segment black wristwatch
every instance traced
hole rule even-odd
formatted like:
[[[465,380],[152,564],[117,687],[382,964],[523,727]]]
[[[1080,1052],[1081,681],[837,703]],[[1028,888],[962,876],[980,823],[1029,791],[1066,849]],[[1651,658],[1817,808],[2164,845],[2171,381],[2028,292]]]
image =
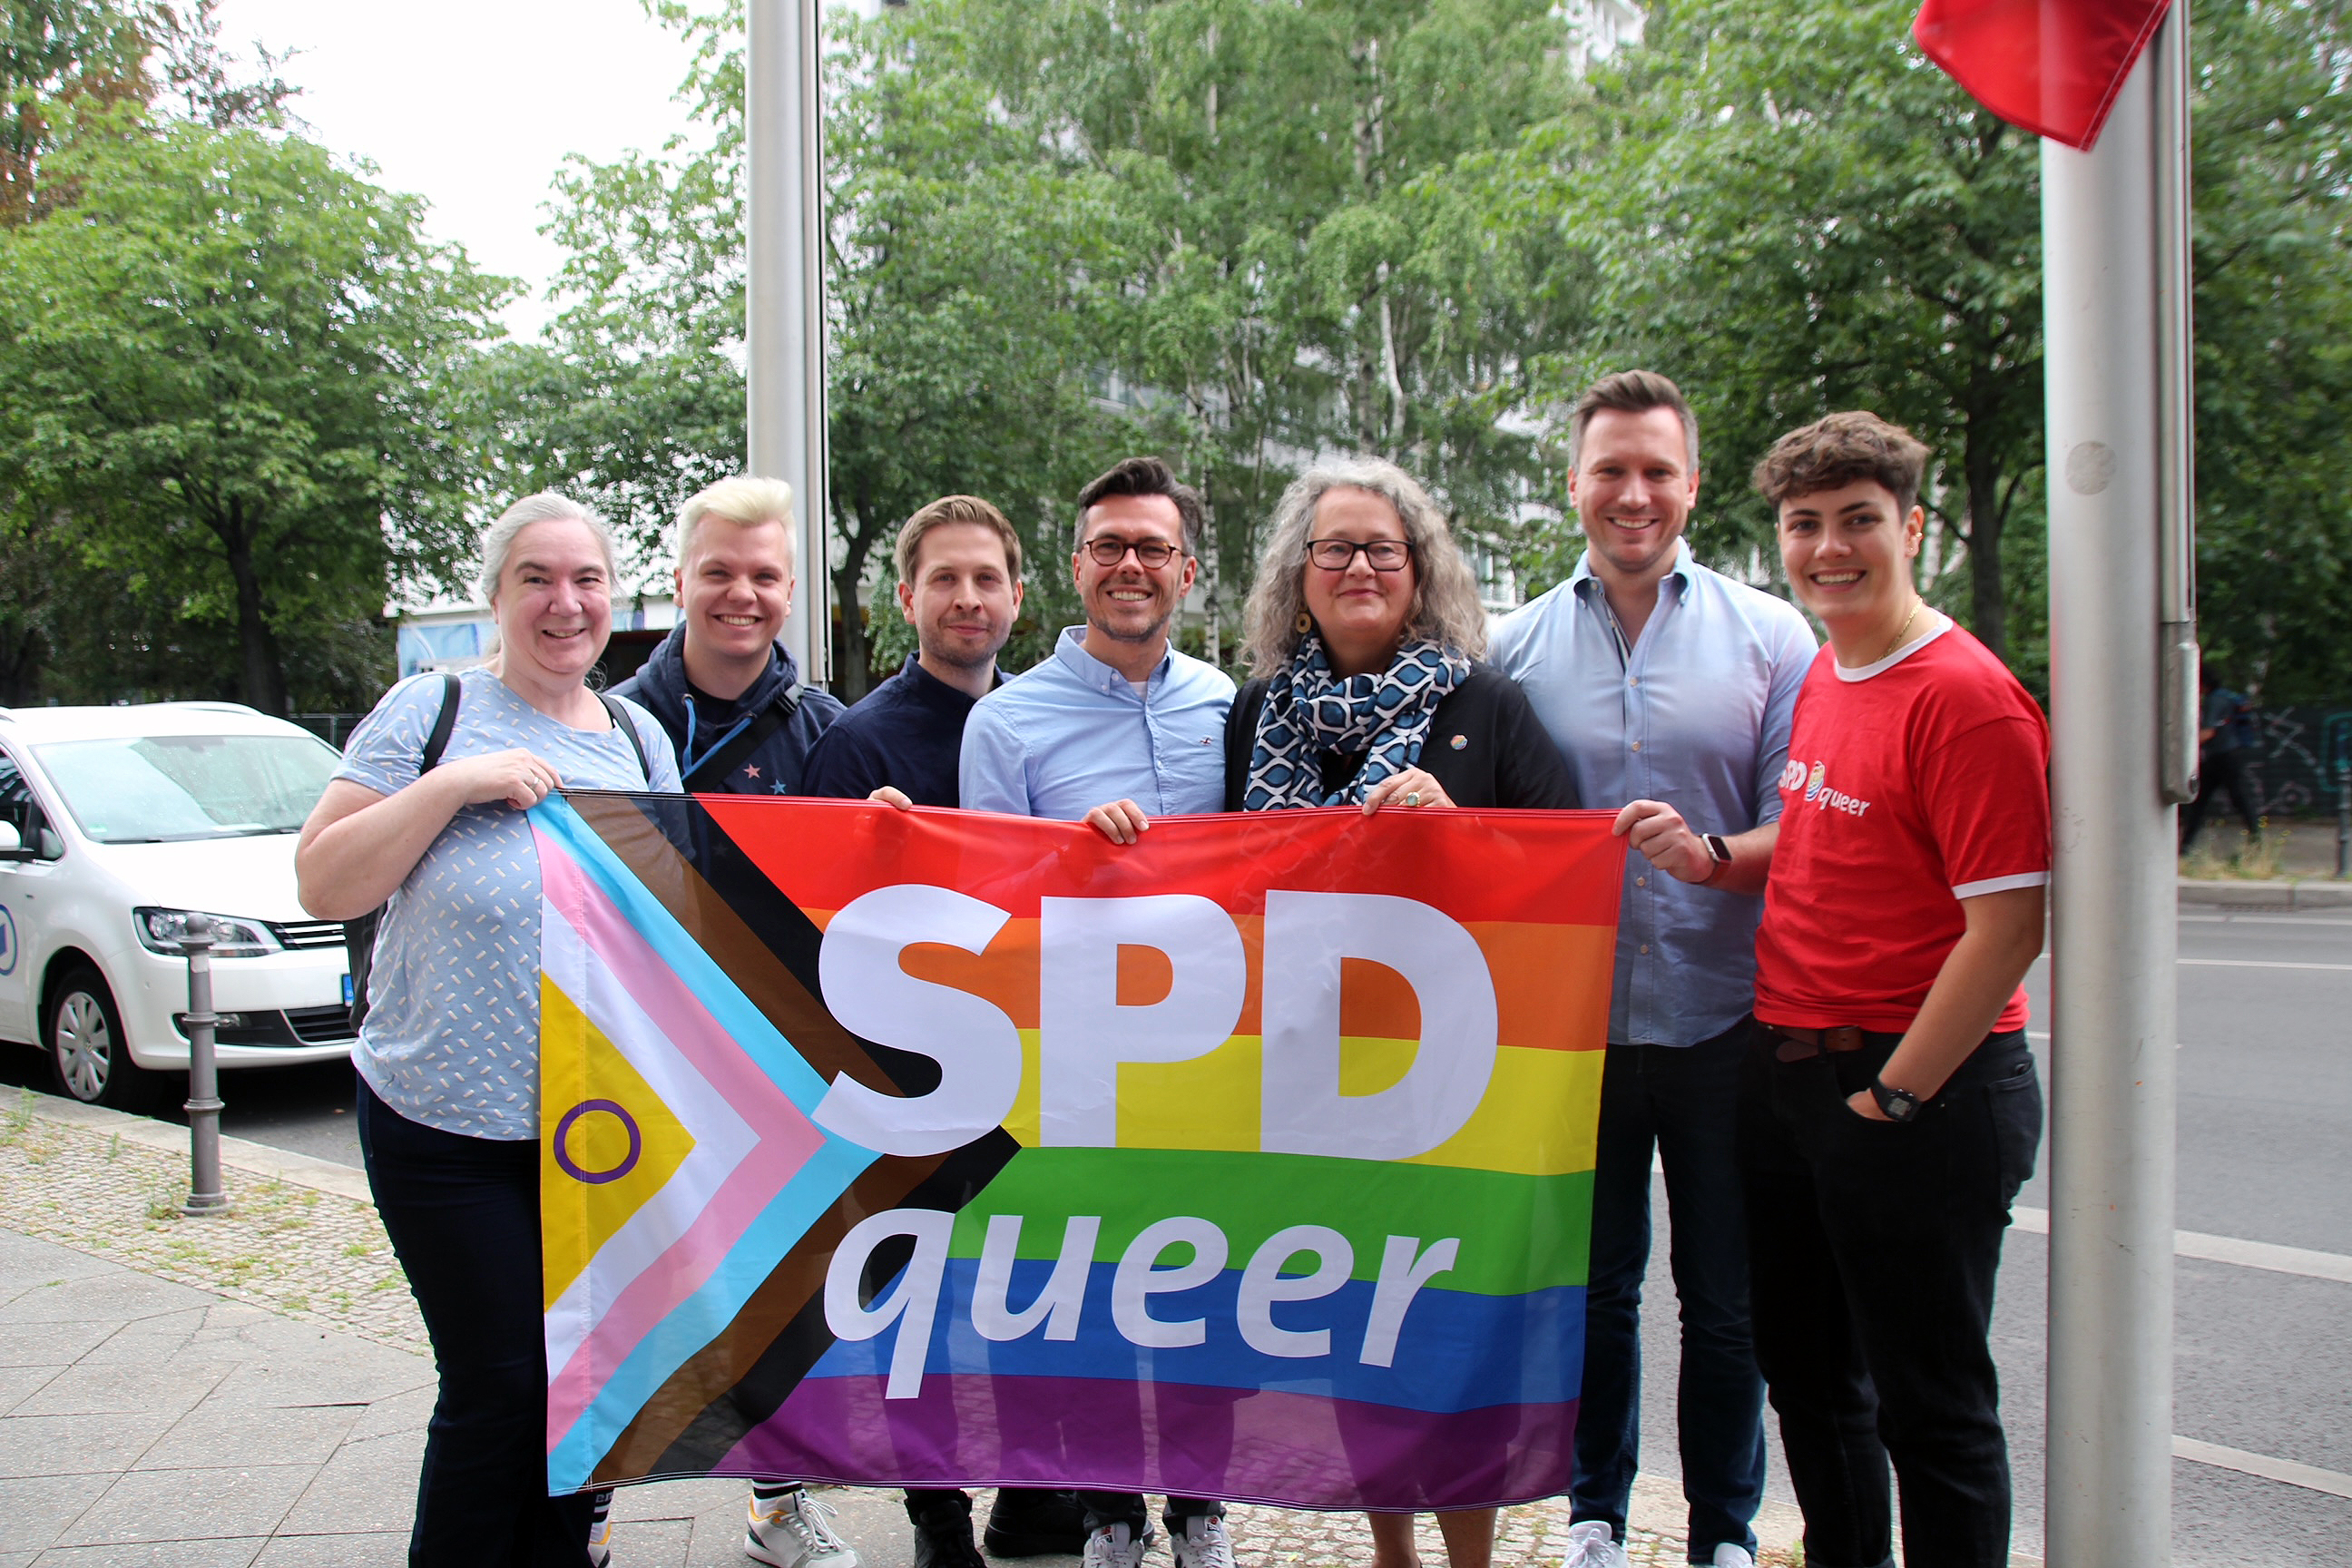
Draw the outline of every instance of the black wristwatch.
[[[1898,1123],[1909,1123],[1916,1120],[1924,1107],[1924,1101],[1917,1096],[1906,1090],[1888,1086],[1874,1077],[1870,1086],[1870,1092],[1882,1112],[1889,1121]]]

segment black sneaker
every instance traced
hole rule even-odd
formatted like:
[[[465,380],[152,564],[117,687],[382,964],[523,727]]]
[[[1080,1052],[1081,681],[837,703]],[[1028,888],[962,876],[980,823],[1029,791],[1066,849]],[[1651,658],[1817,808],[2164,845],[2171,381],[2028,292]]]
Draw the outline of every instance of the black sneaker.
[[[1084,1510],[1075,1491],[1002,1487],[996,1494],[983,1537],[988,1552],[995,1557],[1022,1557],[1055,1554],[1073,1555],[1084,1552],[1087,1538]]]

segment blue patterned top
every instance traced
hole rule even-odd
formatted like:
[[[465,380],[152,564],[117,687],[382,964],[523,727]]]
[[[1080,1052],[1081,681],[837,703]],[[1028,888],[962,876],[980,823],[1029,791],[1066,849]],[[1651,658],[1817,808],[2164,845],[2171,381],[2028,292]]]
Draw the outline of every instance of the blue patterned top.
[[[526,815],[499,802],[462,807],[388,901],[379,928],[367,1013],[352,1059],[381,1100],[405,1118],[442,1131],[500,1142],[538,1137],[541,876]],[[462,700],[442,762],[522,747],[555,767],[565,786],[678,792],[681,787],[671,743],[653,716],[622,698],[653,770],[649,787],[625,734],[574,729],[537,710],[488,670],[462,674]],[[442,677],[427,674],[395,686],[351,735],[337,776],[387,796],[418,779],[422,749],[444,700]]]

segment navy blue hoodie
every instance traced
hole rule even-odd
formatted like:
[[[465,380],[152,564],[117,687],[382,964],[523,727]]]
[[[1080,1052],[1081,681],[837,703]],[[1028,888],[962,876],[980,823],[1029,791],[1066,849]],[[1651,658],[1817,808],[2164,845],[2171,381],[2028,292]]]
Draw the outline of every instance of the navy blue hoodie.
[[[688,793],[799,795],[806,754],[820,734],[845,710],[839,700],[823,690],[800,689],[793,711],[747,756],[731,759],[723,777],[710,766],[736,736],[754,726],[769,706],[785,699],[798,685],[798,669],[789,652],[777,644],[767,668],[740,698],[730,703],[693,689],[688,681],[683,658],[685,629],[674,628],[656,648],[637,674],[612,689],[614,695],[630,698],[653,714],[669,735],[677,752],[680,773]]]

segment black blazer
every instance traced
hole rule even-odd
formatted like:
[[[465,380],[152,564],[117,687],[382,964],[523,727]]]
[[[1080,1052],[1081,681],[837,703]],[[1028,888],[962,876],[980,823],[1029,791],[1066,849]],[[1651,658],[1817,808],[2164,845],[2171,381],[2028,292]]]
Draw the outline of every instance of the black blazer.
[[[1467,807],[1573,808],[1580,805],[1575,783],[1560,752],[1516,682],[1494,667],[1475,662],[1469,678],[1442,700],[1435,710],[1419,762],[1457,805]],[[1256,678],[1242,688],[1230,710],[1226,732],[1225,810],[1240,811],[1268,681]],[[1325,752],[1320,757],[1326,792],[1341,789],[1361,769],[1365,754]]]

